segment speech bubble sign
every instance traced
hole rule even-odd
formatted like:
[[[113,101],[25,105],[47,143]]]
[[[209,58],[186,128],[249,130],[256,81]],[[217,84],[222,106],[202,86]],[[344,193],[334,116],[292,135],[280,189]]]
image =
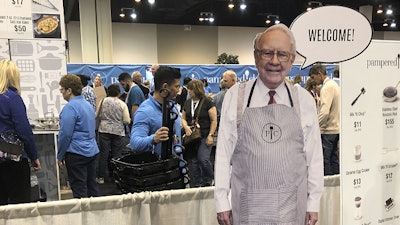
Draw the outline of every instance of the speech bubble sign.
[[[305,58],[302,69],[318,62],[323,63],[335,63],[345,61],[355,57],[363,52],[370,44],[373,30],[367,18],[362,14],[350,8],[339,6],[323,6],[304,13],[297,17],[289,27],[295,36],[298,53]]]

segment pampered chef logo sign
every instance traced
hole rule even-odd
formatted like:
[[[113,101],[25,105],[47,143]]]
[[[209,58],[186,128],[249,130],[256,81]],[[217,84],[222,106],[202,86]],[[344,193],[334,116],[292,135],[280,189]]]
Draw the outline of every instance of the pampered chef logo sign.
[[[366,60],[366,65],[367,69],[378,68],[378,69],[389,68],[395,68],[400,69],[400,53],[393,59],[372,59]]]

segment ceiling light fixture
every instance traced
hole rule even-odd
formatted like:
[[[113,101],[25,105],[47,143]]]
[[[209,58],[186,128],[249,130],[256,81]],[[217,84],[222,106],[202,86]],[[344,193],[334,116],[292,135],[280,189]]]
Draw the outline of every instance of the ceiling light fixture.
[[[235,6],[232,0],[230,0],[228,6],[229,9],[233,9]]]
[[[135,20],[137,18],[137,14],[134,8],[121,8],[119,16],[121,17],[119,18],[125,18],[127,13],[129,14],[131,19]]]
[[[392,15],[393,14],[393,10],[389,7],[386,11],[386,15]]]
[[[130,15],[130,16],[134,21],[137,17],[137,15],[135,11],[132,11]]]
[[[140,0],[135,0],[136,3],[140,3],[142,1]]]
[[[240,5],[240,9],[243,10],[244,10],[248,7],[247,6],[244,0],[243,0]]]
[[[125,18],[124,8],[121,8],[119,16],[122,18]]]
[[[279,24],[280,22],[279,16],[277,15],[267,15],[266,21],[265,22],[267,26],[269,26],[273,24]]]
[[[387,20],[385,19],[383,24],[382,25],[383,27],[387,27],[389,25]]]
[[[390,22],[390,27],[392,28],[396,28],[396,24],[395,20],[392,20],[391,24]]]
[[[148,3],[152,5],[155,3],[155,0],[148,0]]]
[[[383,10],[382,5],[379,5],[376,12],[378,14],[382,14],[383,12]]]
[[[309,1],[307,5],[307,6],[306,10],[309,11],[316,8],[321,7],[323,4],[321,2],[315,1]]]
[[[199,21],[202,22],[206,21],[212,23],[215,21],[213,14],[214,13],[208,12],[200,12]]]

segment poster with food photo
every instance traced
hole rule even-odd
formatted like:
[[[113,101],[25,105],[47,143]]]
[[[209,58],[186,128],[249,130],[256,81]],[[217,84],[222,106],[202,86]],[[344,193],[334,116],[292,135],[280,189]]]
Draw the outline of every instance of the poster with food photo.
[[[61,38],[60,19],[60,15],[54,14],[34,14],[32,15],[33,23],[33,27],[34,37],[37,38]]]

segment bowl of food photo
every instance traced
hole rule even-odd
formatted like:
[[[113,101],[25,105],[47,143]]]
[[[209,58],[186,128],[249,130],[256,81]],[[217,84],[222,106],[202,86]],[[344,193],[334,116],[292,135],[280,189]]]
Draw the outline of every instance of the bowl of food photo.
[[[399,85],[400,81],[399,81],[396,86],[390,86],[386,87],[383,91],[383,100],[387,102],[392,102],[396,101],[397,97],[397,86]]]

